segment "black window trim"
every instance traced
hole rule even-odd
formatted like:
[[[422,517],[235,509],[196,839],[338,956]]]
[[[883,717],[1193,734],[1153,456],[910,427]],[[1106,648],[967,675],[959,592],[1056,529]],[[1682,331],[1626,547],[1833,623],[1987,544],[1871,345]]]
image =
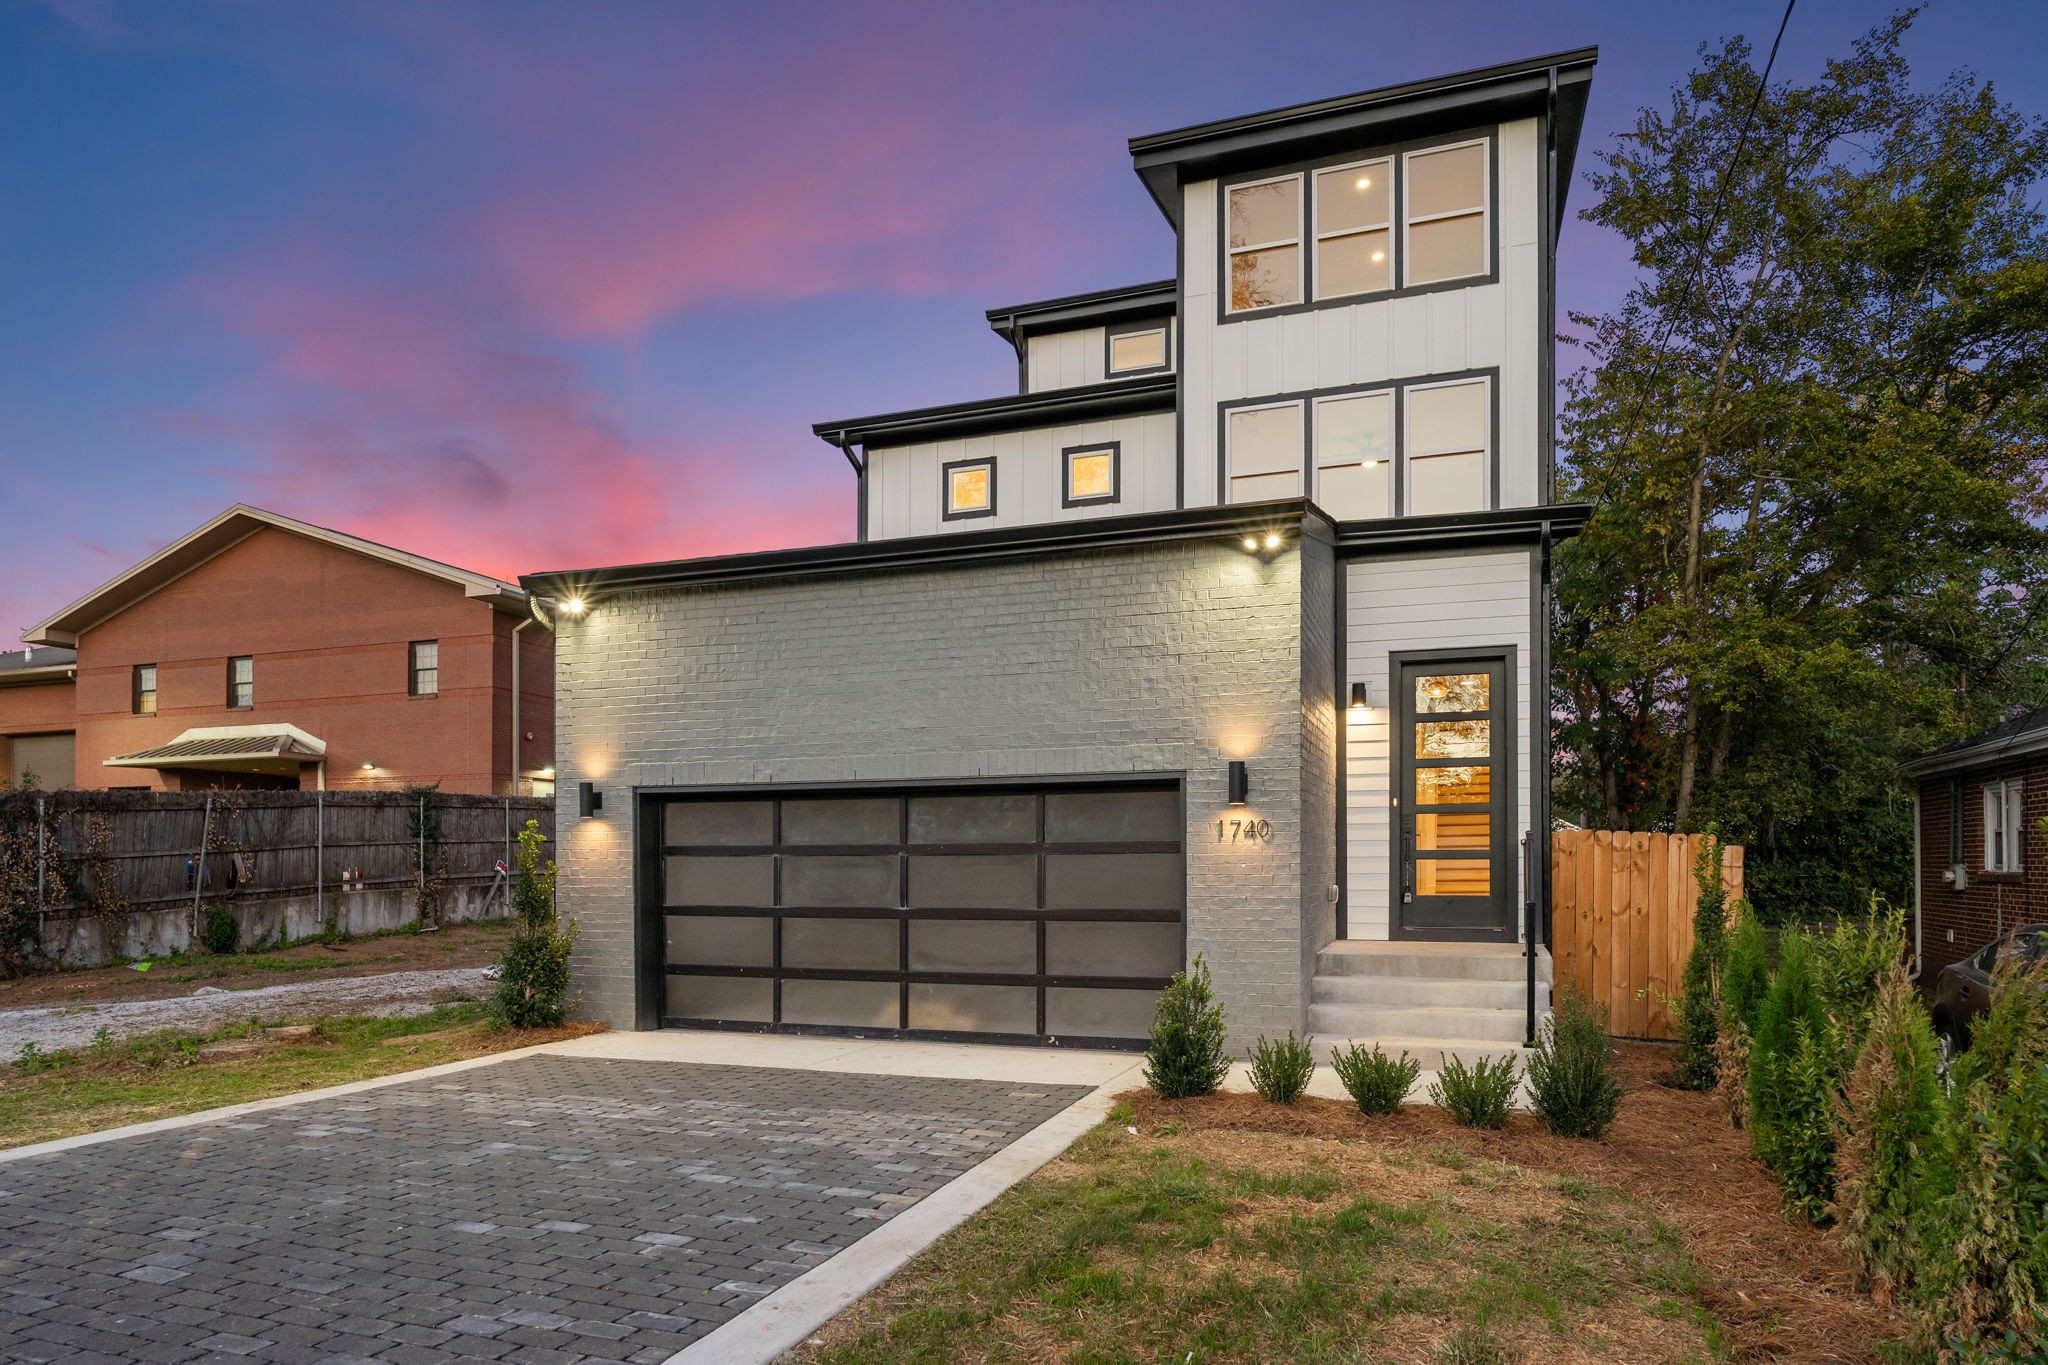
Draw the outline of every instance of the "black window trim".
[[[254,655],[250,656],[230,656],[226,663],[227,708],[233,710],[254,710]],[[249,668],[249,701],[237,701],[236,664],[247,661]]]
[[[158,665],[154,663],[137,664],[131,666],[131,715],[153,715],[158,713],[160,701]],[[145,689],[142,685],[143,671],[148,669],[151,685]],[[151,700],[148,711],[143,710],[142,701],[145,691]]]
[[[1488,381],[1488,504],[1477,511],[1501,510],[1501,369],[1497,366],[1444,373],[1388,378],[1383,380],[1218,401],[1215,428],[1217,505],[1229,507],[1229,472],[1228,418],[1234,410],[1299,403],[1302,415],[1302,497],[1314,503],[1313,477],[1316,455],[1313,442],[1314,403],[1319,399],[1354,394],[1394,392],[1395,412],[1392,497],[1394,510],[1388,520],[1398,520],[1413,515],[1405,511],[1407,390],[1482,378]]]
[[[1104,327],[1104,375],[1107,380],[1120,380],[1173,371],[1175,336],[1174,317],[1167,315],[1154,318],[1109,324]],[[1157,331],[1162,334],[1162,361],[1155,365],[1116,369],[1113,364],[1114,342],[1118,337]]]
[[[946,521],[991,518],[997,515],[999,491],[997,457],[991,455],[968,458],[942,463],[940,483],[941,520]],[[953,509],[951,495],[953,470],[984,465],[988,471],[988,505],[984,508],[976,508],[957,511]]]
[[[408,696],[416,698],[435,697],[439,695],[439,656],[438,652],[439,638],[409,641],[408,646]],[[431,669],[434,676],[434,686],[432,690],[421,690],[420,679],[424,670],[419,662],[419,651],[421,646],[429,644],[435,646],[435,661]]]
[[[1214,276],[1217,282],[1215,309],[1217,325],[1338,307],[1353,307],[1385,300],[1499,283],[1501,279],[1500,224],[1501,124],[1489,124],[1428,137],[1372,146],[1218,178],[1216,184]],[[1488,145],[1487,273],[1418,285],[1400,283],[1405,277],[1406,156],[1411,153],[1470,142],[1483,137]],[[1386,290],[1316,299],[1312,246],[1316,232],[1313,180],[1316,171],[1384,157],[1393,157],[1397,167],[1392,193],[1392,230],[1396,238],[1395,286]],[[1242,310],[1229,309],[1228,266],[1228,191],[1235,186],[1278,179],[1289,175],[1301,175],[1303,187],[1301,214],[1304,255],[1301,266],[1302,302]]]
[[[1121,501],[1121,441],[1109,440],[1064,447],[1061,452],[1062,509],[1115,504]],[[1072,493],[1072,464],[1075,456],[1107,452],[1111,458],[1111,487],[1109,494],[1075,498]]]

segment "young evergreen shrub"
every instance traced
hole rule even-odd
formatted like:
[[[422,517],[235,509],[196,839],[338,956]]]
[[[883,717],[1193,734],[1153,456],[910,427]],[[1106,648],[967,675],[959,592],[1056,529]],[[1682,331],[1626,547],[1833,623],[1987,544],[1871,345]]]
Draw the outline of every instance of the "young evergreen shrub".
[[[1404,1050],[1398,1059],[1388,1058],[1376,1044],[1369,1053],[1355,1043],[1343,1050],[1333,1052],[1332,1065],[1338,1077],[1361,1111],[1369,1115],[1386,1116],[1397,1112],[1419,1075],[1421,1064]]]
[[[1748,1113],[1753,1147],[1760,1158],[1775,1166],[1772,1156],[1776,1125],[1788,1101],[1784,1093],[1785,1078],[1802,1029],[1810,1031],[1825,1028],[1827,1020],[1812,973],[1812,950],[1807,936],[1794,934],[1783,938],[1780,962],[1758,1010],[1748,1056]]]
[[[239,923],[232,910],[225,905],[213,904],[205,907],[200,927],[200,942],[207,951],[216,954],[229,954],[235,952],[239,943]]]
[[[1997,1348],[1991,1359],[2032,1360],[2048,1353],[2048,1062],[2010,1068],[1998,1090],[1980,1079],[1968,1105],[1967,1142],[1950,1225],[1961,1233],[1951,1245],[1935,1247],[1936,1254],[1946,1252],[1954,1268],[1949,1292],[1933,1311],[1941,1340]]]
[[[1918,1290],[1936,1208],[1953,1181],[1954,1162],[1946,1148],[1936,1040],[1929,1015],[1904,963],[1894,963],[1886,974],[1843,1101],[1838,1204],[1845,1239],[1869,1279],[1897,1299]]]
[[[1952,1067],[1951,1084],[1958,1094],[1980,1085],[2002,1092],[2014,1075],[2026,1073],[2048,1060],[2048,988],[2044,988],[2044,965],[2023,964],[2002,953],[1992,972],[1991,1006],[1974,1022],[1969,1048]]]
[[[1859,1041],[1881,986],[1892,966],[1905,958],[1904,912],[1889,908],[1873,896],[1868,916],[1840,919],[1828,933],[1811,936],[1813,977],[1825,1013],[1835,1021],[1852,1047]]]
[[[1726,928],[1727,896],[1722,877],[1721,841],[1710,832],[1702,842],[1693,871],[1698,893],[1694,921],[1694,943],[1683,972],[1678,1009],[1680,1035],[1675,1077],[1682,1087],[1694,1090],[1712,1090],[1717,1078],[1715,1046],[1718,1035],[1717,983]]]
[[[1429,1093],[1434,1104],[1443,1109],[1461,1126],[1484,1129],[1498,1129],[1504,1127],[1516,1083],[1516,1065],[1512,1055],[1493,1060],[1482,1058],[1468,1068],[1458,1057],[1447,1055]]]
[[[1738,1021],[1753,1033],[1762,1001],[1769,988],[1770,974],[1766,933],[1747,900],[1738,900],[1733,907],[1731,924],[1724,947],[1719,989],[1721,1022]]]
[[[1176,974],[1157,1002],[1144,1073],[1147,1083],[1164,1099],[1180,1099],[1214,1094],[1231,1067],[1226,1050],[1226,1010],[1214,999],[1210,972],[1203,956],[1198,954],[1190,971]]]
[[[1612,1122],[1623,1091],[1614,1071],[1606,1007],[1585,997],[1573,983],[1567,982],[1530,1058],[1528,1072],[1533,1110],[1555,1136],[1597,1139]]]
[[[513,902],[519,924],[507,944],[493,1010],[497,1017],[514,1028],[550,1027],[561,1023],[569,1007],[570,959],[578,927],[573,922],[563,927],[555,913],[556,863],[541,856],[546,839],[535,820],[529,819],[519,834]]]
[[[1262,1035],[1248,1054],[1251,1083],[1257,1093],[1270,1102],[1285,1105],[1292,1105],[1305,1090],[1313,1074],[1315,1064],[1313,1051],[1307,1042],[1298,1041],[1291,1029],[1284,1040],[1269,1040]]]
[[[1816,1028],[1802,1022],[1797,1026],[1795,1046],[1778,1064],[1774,1084],[1776,1105],[1766,1157],[1777,1173],[1786,1210],[1820,1226],[1830,1220],[1836,1188],[1835,1166],[1837,1109],[1841,1046],[1839,1034],[1826,1020]]]

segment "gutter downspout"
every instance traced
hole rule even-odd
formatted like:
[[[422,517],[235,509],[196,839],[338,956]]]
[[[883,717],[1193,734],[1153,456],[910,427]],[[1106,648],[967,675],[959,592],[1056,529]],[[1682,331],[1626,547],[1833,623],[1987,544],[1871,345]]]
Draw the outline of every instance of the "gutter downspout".
[[[846,433],[842,431],[824,438],[841,451],[856,474],[857,482],[857,542],[864,543],[869,539],[868,533],[867,464],[864,458],[854,455],[853,442],[846,440]]]

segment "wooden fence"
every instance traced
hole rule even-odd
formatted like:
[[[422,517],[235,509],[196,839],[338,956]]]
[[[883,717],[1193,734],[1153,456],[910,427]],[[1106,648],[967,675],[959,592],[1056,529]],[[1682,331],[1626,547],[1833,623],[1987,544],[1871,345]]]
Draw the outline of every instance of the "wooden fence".
[[[1694,870],[1705,835],[1570,830],[1553,833],[1551,949],[1556,983],[1571,982],[1610,1010],[1610,1032],[1619,1037],[1673,1039],[1679,1035],[1667,1000],[1676,997],[1693,941],[1693,919],[1699,895]],[[1743,890],[1743,847],[1723,845],[1721,876],[1732,902]]]

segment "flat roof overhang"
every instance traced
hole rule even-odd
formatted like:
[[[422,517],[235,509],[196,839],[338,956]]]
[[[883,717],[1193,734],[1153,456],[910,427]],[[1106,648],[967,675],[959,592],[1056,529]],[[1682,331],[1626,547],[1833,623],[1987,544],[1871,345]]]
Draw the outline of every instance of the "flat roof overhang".
[[[547,572],[523,577],[528,592],[556,598],[577,597],[592,603],[607,595],[640,590],[952,566],[1089,549],[1210,538],[1226,539],[1291,526],[1331,542],[1340,558],[1430,548],[1539,543],[1547,533],[1554,542],[1575,535],[1592,512],[1586,504],[1568,504],[1461,514],[1338,522],[1306,498],[1200,508],[645,564]]]
[[[304,764],[325,759],[326,743],[293,725],[278,723],[266,725],[188,728],[167,744],[103,760],[103,766],[157,769],[199,769],[295,776]]]
[[[1011,395],[922,409],[814,424],[814,435],[837,447],[910,444],[1145,413],[1172,411],[1177,402],[1178,378],[1170,373],[1091,385]]]
[[[1180,228],[1180,184],[1332,153],[1356,151],[1364,144],[1389,142],[1544,113],[1555,72],[1557,101],[1558,199],[1552,210],[1561,223],[1598,49],[1591,46],[1133,138],[1128,144],[1137,173],[1168,220]]]
[[[1026,339],[1034,335],[1171,315],[1177,310],[1177,280],[1167,280],[1072,295],[1054,299],[988,310],[986,316],[991,328],[1020,351]]]

